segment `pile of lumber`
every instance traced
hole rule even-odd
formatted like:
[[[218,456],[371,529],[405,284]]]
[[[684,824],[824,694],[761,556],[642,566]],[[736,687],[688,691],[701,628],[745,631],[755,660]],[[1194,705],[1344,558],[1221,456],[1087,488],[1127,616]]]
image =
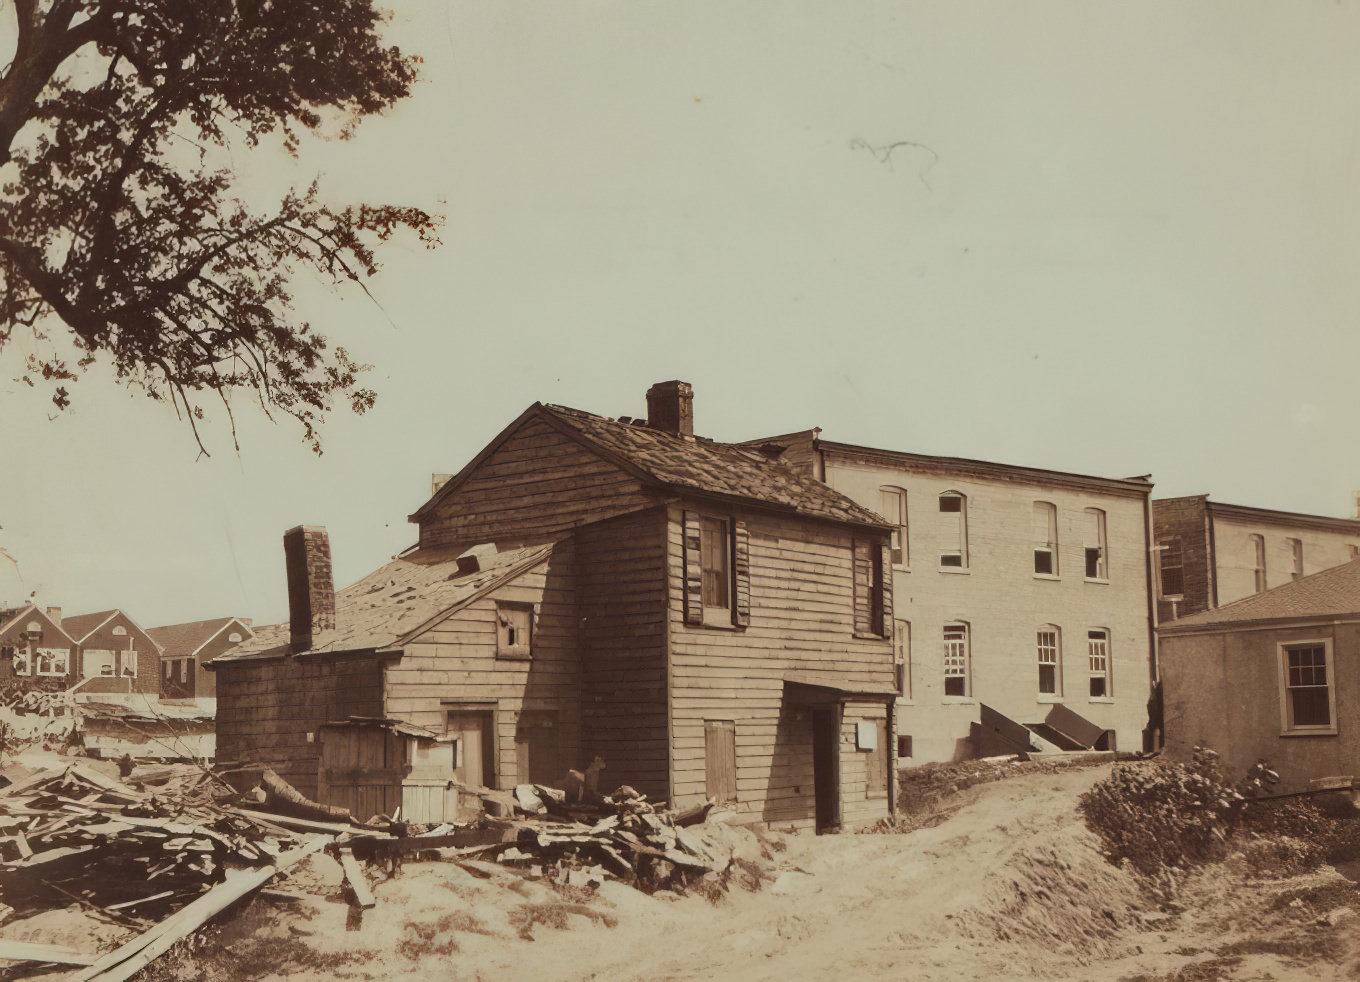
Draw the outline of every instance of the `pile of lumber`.
[[[79,904],[92,912],[127,922],[161,919],[224,880],[230,868],[257,868],[269,865],[295,837],[287,833],[283,837],[246,817],[218,808],[201,786],[209,776],[171,788],[138,790],[78,763],[56,772],[41,771],[0,790],[0,900],[8,917]]]

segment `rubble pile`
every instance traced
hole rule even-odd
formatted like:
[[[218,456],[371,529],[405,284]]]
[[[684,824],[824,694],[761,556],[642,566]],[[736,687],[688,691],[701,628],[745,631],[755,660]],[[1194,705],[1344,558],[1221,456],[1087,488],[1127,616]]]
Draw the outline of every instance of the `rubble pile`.
[[[130,922],[161,919],[224,880],[228,868],[256,868],[270,865],[285,847],[297,844],[293,836],[217,806],[212,800],[213,778],[205,773],[145,775],[143,781],[162,780],[161,788],[132,788],[85,766],[73,764],[62,771],[41,771],[0,789],[0,900],[5,917],[79,904],[92,912]]]

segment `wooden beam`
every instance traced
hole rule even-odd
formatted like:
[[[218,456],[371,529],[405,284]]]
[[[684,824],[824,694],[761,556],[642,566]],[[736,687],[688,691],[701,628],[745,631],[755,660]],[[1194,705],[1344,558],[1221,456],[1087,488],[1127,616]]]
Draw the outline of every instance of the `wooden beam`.
[[[376,903],[363,872],[350,849],[341,849],[339,856],[340,862],[345,878],[349,885],[354,897],[355,905],[361,909],[373,908]]]
[[[68,948],[43,944],[22,942],[0,939],[0,960],[44,962],[58,964],[81,966],[93,965],[97,961],[99,956],[81,952]]]

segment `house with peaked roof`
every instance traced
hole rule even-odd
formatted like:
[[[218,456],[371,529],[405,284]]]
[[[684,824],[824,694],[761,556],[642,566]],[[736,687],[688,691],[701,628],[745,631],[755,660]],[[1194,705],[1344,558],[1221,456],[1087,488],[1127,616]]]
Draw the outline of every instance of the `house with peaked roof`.
[[[355,717],[400,720],[451,740],[451,781],[502,788],[552,780],[599,757],[606,763],[601,785],[628,784],[677,808],[711,799],[732,804],[746,820],[830,829],[869,823],[892,812],[895,768],[890,530],[879,516],[815,479],[755,449],[717,443],[693,434],[693,389],[679,381],[654,385],[647,395],[649,419],[608,418],[560,406],[533,404],[410,517],[419,529],[417,546],[339,594],[331,586],[329,543],[323,529],[299,527],[285,534],[291,618],[210,663],[218,678],[218,752],[220,761],[274,767],[306,794],[324,787],[330,800],[392,807],[407,800],[401,781],[417,764],[373,744],[371,782],[344,766],[331,724]]]
[[[1218,607],[1360,557],[1360,517],[1347,518],[1304,514],[1214,501],[1206,494],[1153,500],[1157,582],[1158,616],[1160,624]]]
[[[828,440],[815,428],[747,442],[882,515],[890,524],[899,710],[896,715],[899,759],[912,765],[1015,752],[1152,749],[1147,710],[1154,672],[1154,629],[1149,558],[1151,481],[1146,477],[1112,478],[1025,466],[876,448]]]
[[[150,628],[146,632],[161,649],[159,672],[160,699],[165,700],[191,700],[199,702],[216,701],[215,675],[202,667],[214,657],[225,653],[253,636],[249,619],[229,616]]]
[[[30,603],[18,608],[0,609],[0,680],[22,689],[65,690],[77,680],[79,644],[63,626],[61,607],[42,608]]]
[[[63,619],[63,626],[78,646],[75,680],[81,694],[139,693],[145,695],[159,694],[159,669],[160,647],[154,639],[123,611],[115,609],[70,617]]]
[[[1360,560],[1354,560],[1206,611],[1184,617],[1159,628],[1167,752],[1187,758],[1198,744],[1214,748],[1233,772],[1243,772],[1262,757],[1282,776],[1281,791],[1302,790],[1314,779],[1343,776],[1360,777]]]

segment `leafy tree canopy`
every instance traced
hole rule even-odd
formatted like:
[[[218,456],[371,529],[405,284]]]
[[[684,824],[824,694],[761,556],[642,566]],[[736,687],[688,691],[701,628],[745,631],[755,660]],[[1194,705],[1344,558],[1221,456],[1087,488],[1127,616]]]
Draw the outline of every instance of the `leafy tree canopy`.
[[[364,117],[381,112],[409,93],[419,60],[381,41],[382,14],[366,0],[0,0],[0,44],[14,24],[12,58],[0,77],[0,350],[22,329],[47,340],[67,331],[77,354],[68,360],[52,354],[28,358],[26,381],[54,384],[56,405],[65,409],[71,396],[64,384],[98,359],[109,359],[119,378],[173,404],[198,434],[204,399],[220,399],[230,418],[232,393],[245,389],[270,413],[283,413],[299,421],[312,448],[319,452],[318,426],[336,399],[362,413],[375,395],[359,384],[359,366],[294,313],[292,279],[308,268],[334,284],[362,283],[376,271],[375,249],[403,229],[433,247],[436,219],[416,208],[361,204],[337,208],[324,202],[314,182],[264,210],[241,199],[227,149],[230,140],[254,148],[267,138],[295,153],[309,130],[348,134]]]

